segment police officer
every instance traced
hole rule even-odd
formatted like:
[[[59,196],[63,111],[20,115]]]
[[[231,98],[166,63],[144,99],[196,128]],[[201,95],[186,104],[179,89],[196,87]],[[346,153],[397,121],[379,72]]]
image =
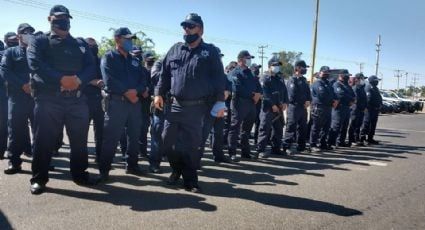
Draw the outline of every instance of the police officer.
[[[281,151],[284,121],[283,111],[286,110],[288,99],[288,92],[281,76],[279,75],[282,64],[277,56],[273,56],[268,62],[269,71],[262,77],[261,81],[263,92],[262,107],[261,105],[259,131],[257,151],[260,158],[266,158],[270,155],[264,151],[268,143],[272,133],[272,154],[279,155],[283,153]]]
[[[96,40],[90,37],[85,39],[92,54],[96,65],[96,70],[95,74],[93,78],[84,89],[83,92],[87,98],[87,102],[89,110],[89,123],[93,120],[93,126],[95,141],[95,148],[96,160],[98,160],[101,151],[104,119],[104,114],[101,103],[102,99],[101,90],[104,86],[100,69],[100,60],[98,56],[98,46]]]
[[[149,89],[141,99],[142,119],[141,132],[139,140],[140,155],[147,157],[147,134],[149,130],[150,122],[150,109],[152,100],[151,99],[151,95],[153,95],[153,87],[151,84],[151,70],[155,61],[155,57],[153,53],[149,51],[143,53],[143,58],[145,74],[147,85]]]
[[[327,66],[322,66],[317,80],[313,84],[311,88],[312,103],[311,110],[311,118],[312,124],[310,136],[310,146],[312,152],[317,152],[325,150],[332,150],[332,147],[328,145],[327,141],[331,120],[332,108],[337,106],[338,102],[334,93],[332,85],[328,82],[330,68]]]
[[[8,115],[9,132],[10,136],[9,149],[11,153],[10,159],[8,167],[4,170],[5,174],[15,174],[21,171],[21,167],[22,161],[20,156],[23,152],[26,145],[30,144],[30,140],[28,124],[28,120],[30,120],[32,125],[34,124],[33,119],[34,100],[31,96],[30,81],[30,70],[28,66],[26,49],[34,31],[36,30],[27,23],[21,23],[18,27],[19,46],[11,47],[6,50],[2,59],[0,68],[1,74],[8,83],[7,87],[9,100]]]
[[[162,109],[164,104],[163,96],[169,92],[171,95],[171,110],[166,115],[164,127],[163,138],[164,150],[168,155],[168,159],[172,168],[173,172],[169,179],[169,184],[176,184],[181,175],[183,175],[185,189],[192,192],[201,192],[198,183],[197,170],[200,166],[200,159],[198,148],[200,146],[202,137],[202,120],[208,108],[207,104],[212,102],[217,104],[215,109],[217,117],[223,117],[225,108],[221,106],[224,101],[224,96],[225,80],[220,56],[215,46],[203,42],[202,37],[204,29],[204,25],[200,16],[191,12],[181,24],[184,30],[184,37],[185,43],[177,43],[169,50],[163,61],[163,67],[158,84],[155,89],[155,105],[157,109]]]
[[[224,120],[223,139],[223,145],[228,145],[228,135],[230,127],[231,119],[231,108],[232,94],[232,90],[230,90],[230,94],[229,95],[226,99],[225,101],[226,109]],[[237,66],[237,62],[233,61],[231,61],[225,68],[226,79],[227,85],[229,89],[232,89],[232,82],[230,79],[229,73]]]
[[[368,78],[368,83],[365,88],[367,99],[367,109],[365,113],[365,117],[363,122],[363,126],[361,132],[361,142],[367,141],[369,145],[379,144],[379,141],[374,140],[375,131],[378,120],[379,112],[382,105],[382,97],[379,90],[377,86],[380,79],[373,75]]]
[[[121,133],[126,125],[126,130],[128,143],[126,165],[126,174],[132,174],[139,175],[143,173],[138,164],[139,147],[138,142],[140,136],[141,120],[141,108],[140,97],[147,94],[147,85],[145,73],[139,60],[129,53],[132,49],[133,45],[132,40],[137,37],[126,27],[120,27],[114,33],[115,49],[109,51],[102,57],[101,64],[101,69],[107,95],[105,99],[105,118],[102,149],[99,162],[99,170],[101,175],[100,182],[107,182],[109,178],[109,172],[111,169],[111,165]]]
[[[341,70],[338,74],[338,79],[333,85],[334,92],[339,102],[337,107],[333,108],[332,113],[331,129],[329,133],[328,144],[332,146],[345,147],[349,147],[349,143],[345,143],[350,116],[350,108],[355,102],[355,95],[353,90],[348,83],[350,75],[347,70]]]
[[[249,141],[250,133],[255,122],[256,114],[256,105],[259,101],[261,96],[261,87],[258,78],[255,77],[249,68],[251,65],[251,59],[254,58],[248,51],[242,50],[238,55],[238,65],[228,74],[232,82],[231,120],[231,122],[228,137],[228,145],[229,153],[232,161],[236,161],[236,154],[237,142],[240,132],[242,132],[240,137],[241,141],[241,154],[242,158],[250,159],[251,157]]]
[[[310,88],[305,77],[302,75],[306,74],[308,66],[303,60],[298,60],[300,61],[296,61],[294,68],[294,75],[289,79],[287,83],[288,97],[289,103],[287,111],[287,123],[285,132],[284,143],[284,150],[288,149],[291,151],[288,153],[293,154],[305,150],[306,145],[307,119],[307,108],[310,106],[311,98]],[[293,144],[296,140],[294,139],[297,139],[298,146],[296,148]]]
[[[7,119],[8,113],[7,109],[8,105],[6,91],[5,86],[5,82],[3,78],[1,72],[0,74],[0,160],[4,159],[4,155],[7,148]],[[1,62],[4,50],[4,44],[1,40],[0,43],[0,62]]]
[[[257,144],[258,137],[259,133],[260,121],[260,113],[262,104],[262,100],[261,97],[259,101],[256,105],[256,119],[254,125],[254,133],[253,140],[254,138],[254,143]],[[262,68],[262,66],[255,63],[253,63],[250,67],[250,68],[253,73],[253,74],[258,80],[260,83],[260,68]]]
[[[162,138],[161,136],[163,131],[165,116],[165,111],[170,108],[166,104],[165,106],[167,109],[160,110],[153,107],[151,108],[152,112],[151,127],[150,131],[151,133],[151,149],[149,157],[149,171],[152,173],[162,173],[161,168],[160,170],[160,165],[162,158],[165,154],[163,150]],[[151,70],[151,85],[152,89],[157,85],[162,68],[162,60],[157,60],[154,64]]]
[[[349,143],[358,146],[362,146],[363,144],[360,139],[360,130],[363,123],[364,113],[367,107],[367,98],[365,90],[364,76],[363,73],[357,73],[353,80],[353,87],[352,87],[356,97],[356,104],[352,106],[350,119],[349,134]]]
[[[201,158],[203,156],[205,148],[205,143],[212,131],[212,137],[211,141],[212,145],[212,152],[214,157],[214,161],[217,163],[225,162],[230,164],[231,160],[224,156],[223,147],[223,132],[225,123],[224,122],[225,117],[216,117],[216,113],[210,113],[213,108],[214,104],[210,102],[209,108],[204,117],[203,122],[202,141],[199,149]],[[227,100],[231,90],[230,86],[226,80],[225,96],[225,100]],[[218,48],[217,49],[220,55],[220,58],[224,56]],[[223,78],[227,79],[227,76],[223,76]],[[225,102],[223,102],[223,103],[225,107]]]
[[[88,118],[89,114],[85,96],[81,92],[82,88],[88,84],[95,75],[95,64],[93,56],[84,40],[72,37],[69,32],[71,16],[68,9],[61,5],[55,5],[50,11],[49,21],[51,25],[51,31],[47,34],[38,36],[30,41],[27,51],[28,65],[34,73],[33,78],[35,89],[35,98],[34,121],[35,133],[34,154],[32,164],[31,193],[38,194],[43,192],[48,181],[48,171],[51,158],[51,153],[54,149],[65,124],[69,138],[71,151],[70,160],[71,173],[74,183],[82,185],[90,185],[94,183],[86,170],[88,166],[87,146]]]

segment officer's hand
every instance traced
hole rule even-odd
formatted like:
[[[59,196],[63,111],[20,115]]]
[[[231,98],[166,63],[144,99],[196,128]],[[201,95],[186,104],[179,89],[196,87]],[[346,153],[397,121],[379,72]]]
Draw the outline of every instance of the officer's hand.
[[[61,88],[64,90],[72,91],[78,89],[79,86],[81,82],[78,78],[77,76],[73,75],[71,76],[63,76],[60,81],[61,85]]]
[[[252,97],[255,105],[256,104],[257,104],[260,98],[261,98],[261,94],[259,93],[254,93],[254,96]]]
[[[30,85],[28,82],[26,85],[25,83],[22,87],[22,90],[27,94],[31,94],[31,90]]]
[[[224,91],[224,99],[227,100],[228,96],[229,98],[230,92],[229,91]]]
[[[149,97],[149,89],[150,88],[146,87],[146,90],[143,92],[142,97],[145,98]]]
[[[226,108],[225,110],[225,108],[222,109],[217,112],[217,118],[221,118],[224,117],[225,113]]]
[[[138,101],[137,92],[135,89],[130,89],[128,90],[124,93],[124,96],[132,103],[136,103]]]
[[[154,99],[154,104],[155,108],[162,111],[163,109],[163,104],[164,104],[162,96],[155,96]]]
[[[338,106],[339,102],[340,101],[334,100],[332,104],[332,108],[336,108]]]
[[[368,111],[367,107],[365,110],[364,108],[364,112],[367,112]]]
[[[307,108],[310,106],[310,101],[306,101],[304,105],[306,109]]]
[[[95,79],[91,81],[90,80],[90,84],[94,86],[99,88],[103,88],[104,86],[104,81],[100,79]]]
[[[283,103],[285,104],[281,104],[280,107],[281,110],[284,111],[287,109],[287,104]]]
[[[279,107],[275,105],[272,106],[272,111],[275,113],[279,112]]]

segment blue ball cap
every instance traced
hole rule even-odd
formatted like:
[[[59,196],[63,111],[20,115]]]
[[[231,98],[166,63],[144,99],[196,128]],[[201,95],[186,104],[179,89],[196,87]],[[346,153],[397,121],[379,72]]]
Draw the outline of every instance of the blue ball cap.
[[[136,38],[136,35],[131,33],[131,31],[126,27],[121,27],[117,29],[114,32],[114,36],[117,37],[123,37],[129,39],[131,38],[134,39]]]

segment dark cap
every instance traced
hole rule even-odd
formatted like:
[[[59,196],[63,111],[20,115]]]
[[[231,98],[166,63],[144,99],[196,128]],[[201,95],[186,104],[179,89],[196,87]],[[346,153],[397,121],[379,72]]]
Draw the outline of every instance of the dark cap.
[[[7,40],[11,39],[14,40],[12,39],[17,39],[17,34],[14,32],[7,32],[4,36],[4,41],[7,42]]]
[[[254,56],[252,56],[247,50],[243,50],[241,51],[240,51],[237,58],[239,59],[247,57],[254,58]]]
[[[299,67],[307,68],[311,67],[307,65],[306,64],[304,60],[300,60],[295,62],[295,67]]]
[[[382,80],[377,77],[378,76],[373,75],[369,77],[368,76],[368,81],[371,82],[375,81],[379,81]]]
[[[17,31],[18,35],[19,34],[25,33],[24,32],[29,30],[31,32],[29,33],[34,33],[35,31],[35,30],[32,26],[27,23],[23,23],[19,25]]]
[[[268,66],[277,65],[282,65],[282,63],[277,56],[273,56],[270,60],[269,58],[268,65]]]
[[[350,74],[348,70],[344,69],[341,70],[337,73],[340,75],[348,76],[351,76],[353,74]]]
[[[155,57],[153,53],[149,51],[145,52],[143,55],[143,59],[146,60],[155,60]]]
[[[195,13],[190,13],[190,14],[186,16],[185,20],[179,25],[183,26],[189,24],[196,25],[202,27],[203,27],[203,22],[201,16]]]
[[[258,69],[259,69],[263,66],[255,63],[253,63],[252,65],[251,63],[251,67],[250,65],[251,69],[255,69],[253,68]]]
[[[325,72],[326,73],[330,71],[330,68],[327,66],[323,66],[320,68],[320,72]]]
[[[70,18],[72,18],[72,17],[69,12],[69,11],[65,6],[61,5],[56,5],[52,7],[50,11],[50,16],[53,16],[66,15]]]
[[[355,73],[355,78],[358,78],[365,79],[368,77],[365,77],[363,73],[357,73],[356,75]]]
[[[114,36],[117,37],[124,37],[128,39],[130,38],[135,39],[136,37],[136,35],[131,33],[131,31],[126,27],[121,27],[117,29],[114,32]]]

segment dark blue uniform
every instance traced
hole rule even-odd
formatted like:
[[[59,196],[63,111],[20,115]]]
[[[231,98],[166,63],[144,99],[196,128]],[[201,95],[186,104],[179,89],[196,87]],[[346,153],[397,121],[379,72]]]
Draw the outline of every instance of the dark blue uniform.
[[[286,87],[282,78],[278,75],[271,75],[267,73],[261,79],[262,82],[263,96],[260,114],[260,118],[259,133],[257,144],[257,152],[261,153],[264,152],[267,145],[271,135],[272,141],[272,153],[279,153],[282,145],[283,130],[284,124],[284,119],[282,111],[276,113],[272,111],[272,106],[277,106],[281,111],[281,106],[288,103],[288,93]]]
[[[0,74],[0,159],[3,159],[4,155],[5,150],[6,151],[7,147],[7,143],[8,135],[7,129],[8,109],[8,102],[6,92],[5,81],[1,73]],[[5,51],[0,51],[0,61],[2,60],[3,52]]]
[[[91,84],[88,84],[83,91],[87,98],[87,102],[89,110],[89,123],[93,120],[93,125],[95,141],[95,151],[97,159],[100,155],[102,146],[103,134],[104,116],[104,112],[102,108],[102,99],[101,88],[98,87]],[[96,69],[96,73],[94,79],[98,80],[102,79],[100,68],[100,60],[94,53],[93,55],[95,59]]]
[[[43,34],[38,36],[30,42],[27,51],[28,64],[31,70],[35,73],[32,77],[34,81],[35,93],[34,125],[35,131],[34,155],[32,165],[32,170],[33,176],[30,183],[46,184],[48,180],[48,171],[51,158],[51,152],[56,150],[56,146],[65,125],[69,139],[71,151],[70,158],[70,165],[72,177],[75,181],[88,179],[88,173],[85,171],[88,166],[87,145],[88,123],[89,112],[85,96],[81,94],[81,88],[74,91],[61,91],[61,78],[65,75],[76,75],[81,81],[80,87],[86,86],[91,79],[95,76],[95,65],[93,56],[85,42],[81,39],[76,39],[69,35],[63,39],[52,32],[46,35]]]
[[[209,108],[204,116],[203,123],[202,140],[200,148],[200,152],[201,158],[203,155],[206,141],[212,132],[211,144],[212,142],[212,151],[214,158],[215,162],[220,162],[225,161],[223,149],[224,133],[225,121],[225,117],[218,117],[212,116],[210,112],[214,104],[210,103]],[[231,84],[227,80],[227,76],[223,76],[226,80],[226,86],[225,90],[231,92]]]
[[[334,92],[339,103],[337,107],[332,110],[332,116],[331,129],[329,133],[328,144],[334,146],[338,145],[342,146],[346,144],[345,141],[347,133],[347,129],[349,124],[350,112],[350,107],[355,100],[355,95],[353,90],[347,83],[343,83],[340,81],[336,81],[333,85]]]
[[[355,143],[360,142],[360,130],[363,123],[365,109],[367,108],[367,98],[365,90],[365,85],[355,85],[353,88],[356,98],[356,102],[355,106],[352,107],[351,112],[349,131],[349,143]]]
[[[9,100],[8,113],[9,135],[10,135],[9,146],[9,151],[12,153],[9,164],[15,168],[19,168],[22,162],[20,156],[24,151],[28,151],[28,148],[31,149],[31,145],[28,122],[30,120],[32,125],[34,124],[33,119],[34,100],[29,93],[25,93],[22,87],[30,82],[30,70],[27,62],[26,47],[16,46],[17,47],[12,47],[6,50],[2,59],[1,66],[1,74],[8,83],[8,94]]]
[[[310,147],[319,147],[322,149],[327,149],[327,142],[328,134],[331,122],[332,110],[332,105],[333,101],[337,99],[332,86],[327,79],[323,79],[319,78],[313,84],[311,88],[312,101],[311,112],[311,116],[312,124],[310,136]],[[320,144],[320,146],[317,145]]]
[[[146,84],[146,85],[149,89],[149,93],[147,97],[145,98],[141,97],[141,113],[142,119],[141,130],[139,140],[139,144],[140,154],[143,156],[147,156],[147,134],[149,130],[150,122],[150,109],[152,100],[150,95],[153,95],[153,92],[151,82],[151,75],[150,70],[149,70],[144,67],[143,67]]]
[[[175,175],[179,176],[183,174],[184,184],[187,189],[198,187],[198,180],[196,171],[200,166],[200,158],[198,150],[202,139],[202,120],[208,108],[207,104],[213,102],[220,101],[224,101],[225,77],[224,79],[223,68],[217,48],[212,45],[202,42],[196,47],[191,49],[188,45],[181,43],[175,44],[168,52],[163,61],[163,66],[159,81],[155,89],[155,95],[165,95],[170,92],[171,98],[171,109],[166,114],[164,126],[163,137],[164,150],[168,155],[168,159]]]
[[[307,111],[304,104],[308,101],[312,102],[311,101],[311,95],[310,88],[307,82],[305,77],[292,76],[287,83],[288,97],[289,103],[287,111],[287,123],[285,132],[284,143],[284,148],[286,149],[291,147],[292,143],[294,143],[296,137],[298,142],[297,150],[302,152],[305,148],[307,125]]]
[[[250,152],[249,139],[252,128],[256,118],[256,105],[253,100],[254,93],[261,93],[261,87],[258,78],[254,76],[250,69],[243,69],[239,66],[238,66],[230,72],[229,76],[232,82],[232,90],[231,113],[231,122],[228,137],[228,143],[229,155],[236,155],[237,141],[240,133],[242,157],[250,157]]]
[[[146,79],[145,72],[138,59],[129,54],[125,57],[115,49],[107,52],[102,58],[101,63],[101,70],[105,86],[105,91],[108,95],[105,102],[105,117],[103,137],[102,151],[100,156],[99,167],[101,174],[108,174],[111,168],[111,164],[114,156],[118,141],[119,141],[124,127],[126,127],[128,145],[127,152],[127,169],[129,170],[138,168],[139,141],[141,124],[141,104],[140,100],[134,104],[129,101],[123,94],[130,89],[135,89],[139,96],[146,91],[147,84]]]
[[[380,108],[382,105],[382,97],[378,88],[377,85],[373,85],[369,83],[365,86],[365,90],[367,99],[367,110],[365,113],[365,117],[363,122],[363,126],[361,132],[361,140],[366,140],[369,142],[373,141],[373,136],[374,138],[377,123],[379,114]]]

